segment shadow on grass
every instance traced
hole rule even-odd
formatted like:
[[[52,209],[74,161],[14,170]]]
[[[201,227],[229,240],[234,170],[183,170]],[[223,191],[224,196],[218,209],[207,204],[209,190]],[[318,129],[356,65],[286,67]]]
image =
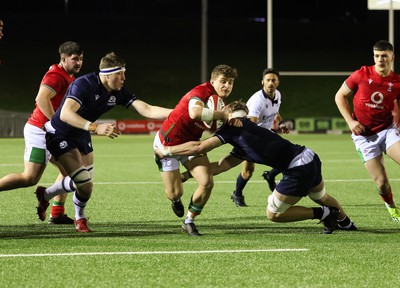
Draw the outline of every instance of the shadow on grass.
[[[29,225],[0,225],[0,239],[42,239],[75,238],[79,237],[102,238],[135,237],[163,236],[164,235],[179,235],[183,234],[180,227],[182,220],[177,218],[177,220],[159,221],[154,220],[146,221],[113,222],[89,223],[89,227],[94,231],[91,233],[76,233],[73,225],[50,225],[46,223],[33,224]],[[243,235],[247,233],[262,235],[275,234],[321,234],[323,227],[317,220],[291,223],[274,223],[260,216],[233,218],[231,217],[201,220],[196,222],[198,228],[204,236],[221,235]],[[382,234],[400,233],[400,229],[396,228],[389,228],[375,229],[359,227],[359,231],[336,231],[333,233],[359,233]]]

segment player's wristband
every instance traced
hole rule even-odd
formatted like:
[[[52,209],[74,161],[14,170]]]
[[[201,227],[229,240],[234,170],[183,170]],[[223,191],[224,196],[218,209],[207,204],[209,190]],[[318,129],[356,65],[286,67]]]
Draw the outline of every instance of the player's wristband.
[[[89,133],[90,132],[96,133],[97,132],[98,124],[94,123],[90,123],[88,129]]]
[[[87,121],[85,124],[83,129],[87,131],[89,131],[89,127],[91,123],[90,121]]]
[[[203,108],[202,111],[201,116],[201,120],[204,121],[209,121],[213,120],[213,118],[214,110],[209,109],[207,108]]]

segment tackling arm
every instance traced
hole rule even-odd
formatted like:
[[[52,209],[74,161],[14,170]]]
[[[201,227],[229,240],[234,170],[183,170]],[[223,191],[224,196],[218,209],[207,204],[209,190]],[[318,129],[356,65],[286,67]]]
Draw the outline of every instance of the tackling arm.
[[[166,119],[171,112],[173,110],[171,109],[151,105],[141,100],[135,100],[129,108],[129,109],[134,110],[135,110],[141,115],[147,118],[154,119]]]
[[[221,146],[223,144],[219,138],[215,136],[202,141],[190,141],[179,145],[171,146],[163,146],[158,148],[155,153],[158,157],[162,158],[170,156],[192,156],[202,154],[212,150],[217,147]]]

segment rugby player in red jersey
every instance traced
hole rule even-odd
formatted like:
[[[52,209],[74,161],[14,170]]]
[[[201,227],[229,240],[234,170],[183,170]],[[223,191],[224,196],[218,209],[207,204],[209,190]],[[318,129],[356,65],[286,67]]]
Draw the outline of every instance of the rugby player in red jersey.
[[[400,210],[394,202],[391,188],[384,164],[383,153],[387,154],[390,158],[398,164],[400,164],[400,138],[399,129],[395,123],[392,113],[395,101],[399,102],[400,96],[400,76],[396,74],[392,71],[392,66],[394,59],[394,50],[392,44],[386,41],[382,40],[376,43],[373,47],[373,54],[375,65],[371,66],[364,66],[350,75],[345,81],[337,92],[335,97],[335,101],[340,112],[346,121],[352,133],[352,139],[364,165],[371,177],[375,182],[379,194],[385,203],[390,215],[394,221],[400,222]],[[348,99],[353,97],[353,113],[351,110]]]
[[[203,121],[227,119],[228,115],[227,110],[212,110],[205,107],[208,98],[212,95],[217,95],[224,100],[231,94],[235,80],[237,76],[237,70],[227,65],[218,65],[212,71],[210,81],[197,86],[184,95],[168,117],[163,123],[161,128],[155,136],[154,145],[155,151],[159,145],[170,146],[181,144],[190,141],[196,141],[200,139],[203,133],[206,128]],[[184,216],[184,209],[181,199],[183,192],[183,187],[179,167],[181,163],[193,177],[197,182],[198,185],[193,194],[189,205],[187,215],[182,225],[182,230],[191,236],[201,236],[194,223],[195,217],[201,213],[209,198],[213,187],[213,176],[209,169],[209,160],[206,154],[195,156],[178,156],[161,159],[156,160],[165,188],[165,192],[168,199],[172,201],[172,208],[175,214],[179,217]]]
[[[48,161],[54,162],[46,148],[45,132],[44,127],[45,123],[51,119],[60,105],[69,85],[75,78],[75,74],[79,73],[83,62],[83,52],[79,44],[75,42],[69,41],[59,45],[60,62],[51,66],[42,79],[36,99],[36,106],[26,124],[24,128],[25,149],[24,156],[24,171],[21,173],[12,173],[0,179],[0,191],[4,191],[14,189],[33,186],[37,184],[41,177],[47,165]],[[74,224],[73,220],[64,214],[64,204],[67,194],[61,194],[54,199],[51,215],[49,223],[58,224]],[[60,172],[57,180],[64,178],[65,185],[56,187],[56,189],[67,192],[74,187],[69,185],[71,180],[67,175],[66,179],[62,174],[66,175],[63,169],[59,166]],[[44,221],[47,215],[40,212],[39,216],[40,220]],[[36,189],[45,189],[43,186]]]

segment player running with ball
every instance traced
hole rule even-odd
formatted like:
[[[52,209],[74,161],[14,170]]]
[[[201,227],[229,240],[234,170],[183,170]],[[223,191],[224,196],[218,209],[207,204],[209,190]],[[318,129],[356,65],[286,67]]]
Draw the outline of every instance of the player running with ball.
[[[237,70],[227,65],[217,65],[212,72],[210,81],[195,87],[183,96],[172,112],[164,122],[155,137],[154,144],[154,151],[159,146],[171,146],[181,144],[190,141],[197,141],[201,138],[203,131],[207,129],[202,121],[221,120],[225,120],[228,116],[226,110],[212,110],[204,107],[208,98],[212,95],[217,95],[224,100],[231,94],[233,87],[235,78],[237,77]],[[196,156],[181,156],[167,157],[163,159],[156,159],[164,184],[166,196],[172,203],[172,208],[175,214],[179,217],[184,216],[184,209],[181,199],[183,192],[183,187],[179,167],[181,163],[193,177],[197,181],[198,185],[192,196],[188,209],[187,215],[182,226],[182,230],[191,236],[201,236],[194,223],[195,218],[201,213],[209,198],[213,187],[213,176],[209,168],[210,163],[206,154],[201,154]]]

